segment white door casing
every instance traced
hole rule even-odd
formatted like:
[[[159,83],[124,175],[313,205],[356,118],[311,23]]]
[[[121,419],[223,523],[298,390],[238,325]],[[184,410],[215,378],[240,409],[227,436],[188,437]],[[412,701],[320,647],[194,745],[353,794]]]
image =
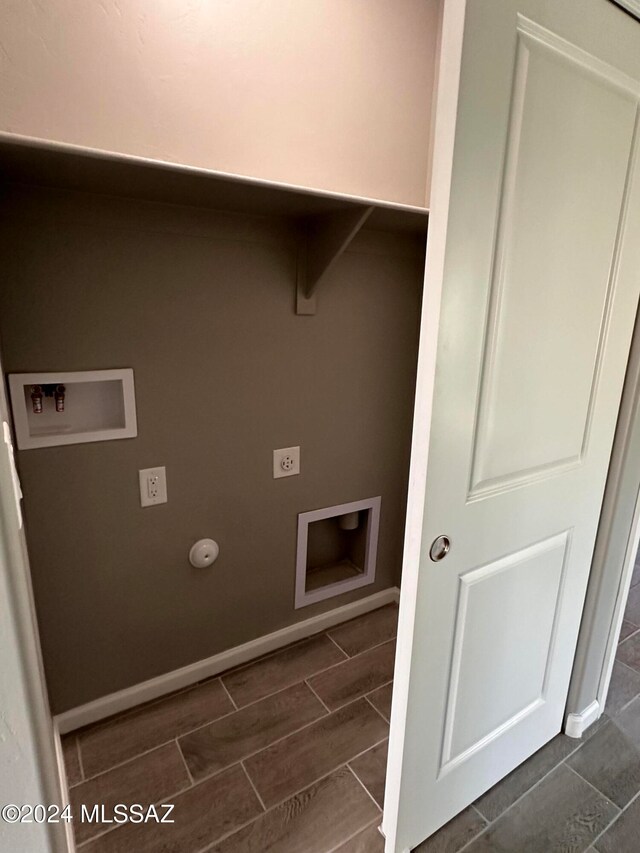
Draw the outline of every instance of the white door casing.
[[[560,731],[640,289],[640,180],[638,110],[640,95],[640,25],[606,0],[567,0],[558,4],[532,0],[445,0],[436,126],[433,187],[393,709],[384,820],[387,853],[409,851]],[[451,538],[451,552],[438,564],[429,560],[430,543],[441,533]]]

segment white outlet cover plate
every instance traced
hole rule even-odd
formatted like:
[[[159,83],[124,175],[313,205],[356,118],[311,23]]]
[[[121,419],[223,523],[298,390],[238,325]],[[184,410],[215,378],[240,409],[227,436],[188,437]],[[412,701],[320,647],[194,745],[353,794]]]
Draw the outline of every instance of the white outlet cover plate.
[[[151,506],[167,502],[166,467],[154,467],[156,468],[143,469],[139,470],[140,499],[142,507]]]
[[[300,446],[292,447],[278,449],[273,451],[273,475],[274,479],[296,475],[300,474]],[[283,461],[285,464],[283,468]]]

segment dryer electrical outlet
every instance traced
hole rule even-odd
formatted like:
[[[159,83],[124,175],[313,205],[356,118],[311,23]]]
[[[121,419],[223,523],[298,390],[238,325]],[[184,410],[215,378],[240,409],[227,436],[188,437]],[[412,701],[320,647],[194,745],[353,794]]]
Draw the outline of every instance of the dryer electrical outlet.
[[[141,507],[151,506],[167,502],[166,467],[157,467],[153,468],[139,470],[140,497]]]
[[[279,478],[300,474],[300,446],[278,449],[273,451],[273,478]]]

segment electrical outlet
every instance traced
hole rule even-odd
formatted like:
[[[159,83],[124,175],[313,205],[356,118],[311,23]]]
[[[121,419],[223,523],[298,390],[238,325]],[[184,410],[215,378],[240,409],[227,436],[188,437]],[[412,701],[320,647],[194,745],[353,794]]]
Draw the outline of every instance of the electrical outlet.
[[[153,468],[139,470],[140,498],[142,508],[167,502],[166,467],[157,467]]]
[[[273,478],[279,478],[300,474],[300,447],[294,447],[284,448],[273,451]]]

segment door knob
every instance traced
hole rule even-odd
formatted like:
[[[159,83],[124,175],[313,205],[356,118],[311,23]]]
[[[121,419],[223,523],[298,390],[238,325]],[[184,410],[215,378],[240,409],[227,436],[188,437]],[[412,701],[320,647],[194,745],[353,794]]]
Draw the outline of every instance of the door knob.
[[[449,552],[451,544],[449,538],[445,535],[440,535],[432,543],[429,554],[432,561],[436,562],[442,560]]]

